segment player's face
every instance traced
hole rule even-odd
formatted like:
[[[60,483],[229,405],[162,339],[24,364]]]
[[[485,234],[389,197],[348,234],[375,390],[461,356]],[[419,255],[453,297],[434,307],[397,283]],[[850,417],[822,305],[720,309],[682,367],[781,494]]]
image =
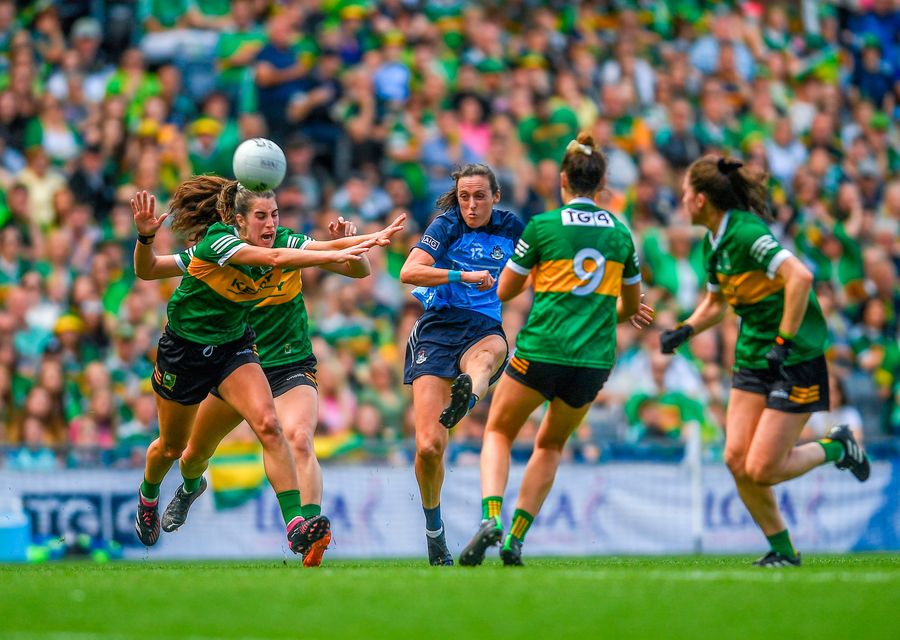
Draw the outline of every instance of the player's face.
[[[279,213],[276,201],[272,198],[260,198],[251,202],[248,213],[244,216],[238,216],[238,224],[240,228],[242,238],[253,245],[271,248],[274,244],[275,235],[279,222]]]
[[[500,193],[492,194],[489,179],[485,176],[468,176],[460,178],[457,182],[457,197],[462,217],[466,224],[471,228],[477,228],[485,225],[489,222],[494,204],[499,201]]]
[[[684,209],[689,213],[692,224],[699,224],[703,197],[697,194],[690,183],[687,174],[682,183],[683,194],[682,203]]]

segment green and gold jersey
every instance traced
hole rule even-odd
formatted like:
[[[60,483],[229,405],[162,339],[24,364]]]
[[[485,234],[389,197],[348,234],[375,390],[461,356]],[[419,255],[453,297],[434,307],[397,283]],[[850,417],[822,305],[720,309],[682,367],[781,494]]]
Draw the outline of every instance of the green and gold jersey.
[[[167,309],[169,326],[177,336],[196,343],[216,345],[236,340],[244,334],[250,310],[259,302],[273,293],[281,278],[281,270],[228,264],[232,257],[248,244],[238,237],[237,232],[232,226],[216,222],[207,231],[206,235],[194,247],[182,281],[170,299]]]
[[[777,335],[784,308],[784,280],[776,273],[783,262],[792,256],[791,252],[782,248],[765,223],[752,212],[731,210],[724,217],[716,234],[708,233],[704,242],[704,252],[708,273],[708,290],[721,293],[742,320],[736,348],[735,368],[765,369],[767,365],[764,355],[770,350]],[[824,353],[827,336],[827,327],[814,293],[810,291],[808,307],[794,341],[794,349],[787,363],[794,364],[810,360]]]
[[[273,367],[302,361],[313,355],[309,335],[308,318],[302,291],[301,271],[297,269],[282,269],[280,273],[280,278],[273,286],[273,291],[269,296],[259,300],[249,313],[248,322],[255,332],[257,347],[261,363],[264,368]],[[303,234],[296,234],[284,227],[277,227],[274,248],[304,248],[313,239]],[[175,255],[176,263],[187,275],[197,257],[201,244]]]
[[[623,284],[631,285],[641,281],[640,267],[630,231],[609,212],[599,208],[587,198],[577,198],[565,206],[533,217],[526,227],[506,267],[521,275],[533,273],[534,301],[528,320],[517,337],[516,354],[524,359],[555,364],[611,369],[615,360],[617,312],[617,300]]]

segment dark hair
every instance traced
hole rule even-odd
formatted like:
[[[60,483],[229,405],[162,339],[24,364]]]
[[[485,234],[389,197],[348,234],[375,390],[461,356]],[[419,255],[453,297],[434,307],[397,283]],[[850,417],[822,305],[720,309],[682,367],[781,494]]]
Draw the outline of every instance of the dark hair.
[[[688,169],[688,180],[695,192],[705,194],[714,207],[720,210],[740,209],[750,211],[768,223],[774,220],[768,205],[768,192],[767,187],[768,175],[765,171],[748,166],[732,158],[708,155],[695,160]]]
[[[604,186],[607,161],[604,155],[595,144],[592,137],[589,133],[583,132],[578,134],[577,138],[568,144],[562,163],[562,170],[566,175],[570,193],[575,196],[592,196]]]
[[[193,177],[180,185],[172,197],[168,210],[172,218],[172,230],[185,234],[189,241],[195,242],[202,238],[210,226],[219,221],[229,224],[234,224],[236,215],[244,215],[248,212],[250,203],[257,198],[275,198],[275,193],[270,190],[262,192],[251,191],[240,185],[237,181],[211,175],[202,175]]]
[[[450,174],[454,184],[453,188],[444,193],[437,199],[436,204],[437,209],[443,212],[450,211],[458,206],[457,189],[457,185],[460,178],[476,176],[483,176],[488,178],[492,195],[495,195],[500,192],[499,183],[492,169],[485,164],[481,163],[469,163],[457,168]]]

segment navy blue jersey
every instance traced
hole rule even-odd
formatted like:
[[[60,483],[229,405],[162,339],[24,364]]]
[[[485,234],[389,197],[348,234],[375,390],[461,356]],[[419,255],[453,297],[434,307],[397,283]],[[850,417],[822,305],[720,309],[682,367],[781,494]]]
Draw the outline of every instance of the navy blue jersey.
[[[435,268],[463,271],[488,270],[496,281],[490,290],[478,291],[477,285],[459,282],[431,287],[417,287],[412,294],[424,303],[426,310],[449,308],[473,310],[501,322],[500,302],[497,293],[497,280],[524,229],[524,224],[517,216],[509,211],[494,209],[489,224],[472,230],[463,220],[457,207],[436,217],[427,228],[416,246],[435,258]]]

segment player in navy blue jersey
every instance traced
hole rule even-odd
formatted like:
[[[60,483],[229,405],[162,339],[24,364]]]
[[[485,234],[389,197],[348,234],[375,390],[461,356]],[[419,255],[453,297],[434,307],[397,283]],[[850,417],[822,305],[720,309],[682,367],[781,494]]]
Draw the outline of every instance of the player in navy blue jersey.
[[[502,372],[508,357],[508,347],[501,323],[500,301],[497,295],[497,278],[512,253],[525,225],[511,212],[493,208],[501,197],[497,179],[488,165],[468,164],[453,172],[454,187],[438,199],[437,206],[443,213],[434,219],[409,254],[400,275],[404,283],[418,285],[412,294],[423,302],[425,311],[411,331],[406,353],[404,383],[412,385],[416,439],[415,471],[425,513],[429,561],[433,565],[451,565],[453,561],[446,543],[440,511],[440,497],[444,474],[443,458],[449,439],[447,430],[456,425],[485,393]]]

